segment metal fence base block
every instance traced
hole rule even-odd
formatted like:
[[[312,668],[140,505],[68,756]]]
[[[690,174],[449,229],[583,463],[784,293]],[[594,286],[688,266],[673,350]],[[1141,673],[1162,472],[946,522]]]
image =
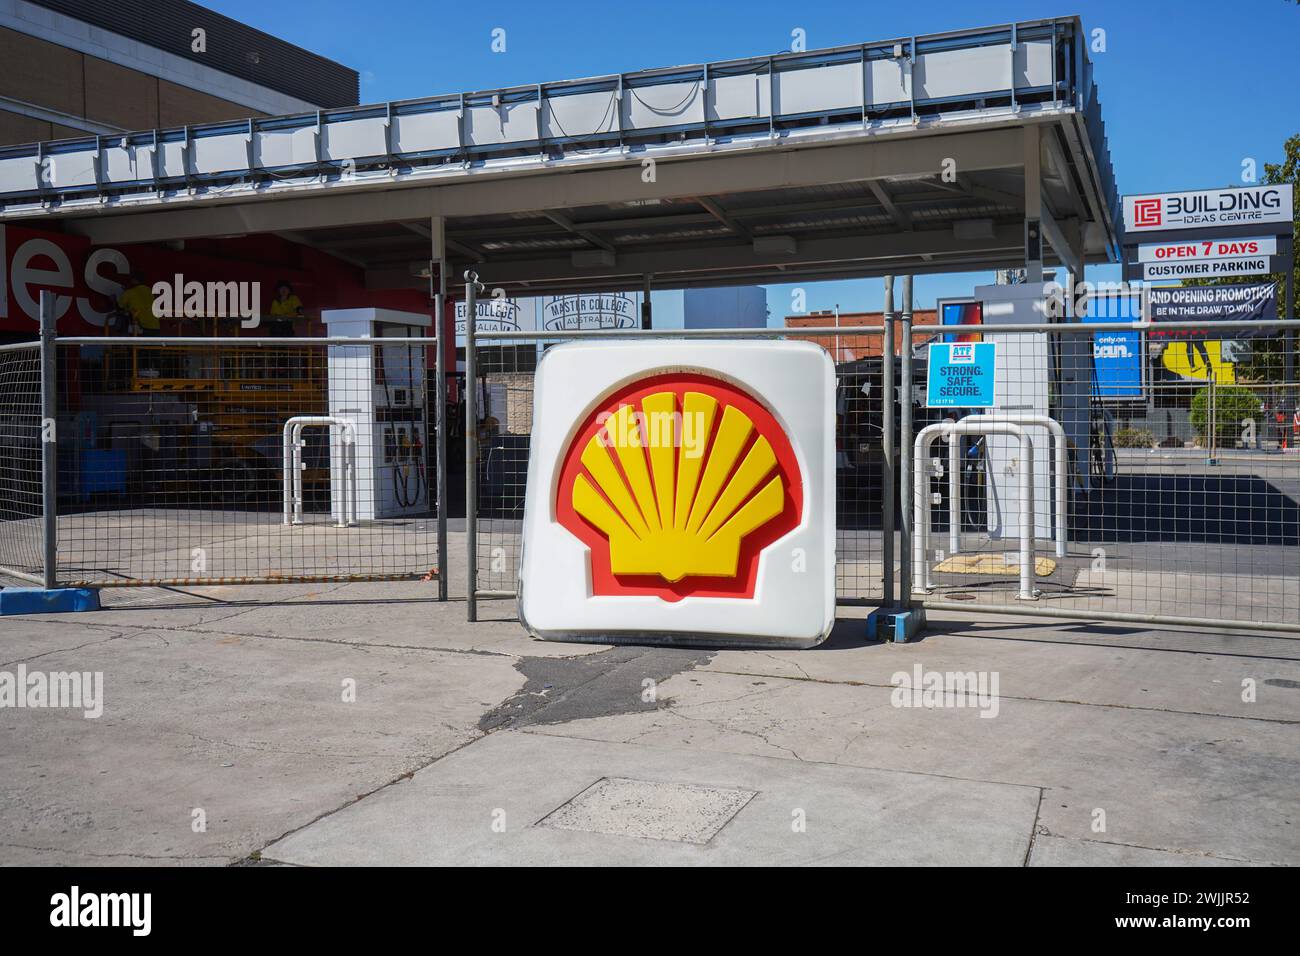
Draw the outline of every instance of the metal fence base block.
[[[881,639],[899,643],[906,643],[926,628],[925,611],[921,608],[906,610],[896,608],[879,608],[871,612],[867,618],[867,634],[869,639]]]
[[[890,611],[884,608],[877,608],[869,613],[866,619],[866,636],[868,641],[872,641],[879,640],[881,636],[881,629],[884,625],[884,621],[885,617]]]
[[[6,588],[0,591],[0,615],[97,611],[101,609],[98,589],[88,588],[57,588],[53,589],[29,588]]]
[[[887,621],[894,643],[905,643],[913,639],[926,628],[925,610],[917,608],[911,610],[895,612],[888,617]]]

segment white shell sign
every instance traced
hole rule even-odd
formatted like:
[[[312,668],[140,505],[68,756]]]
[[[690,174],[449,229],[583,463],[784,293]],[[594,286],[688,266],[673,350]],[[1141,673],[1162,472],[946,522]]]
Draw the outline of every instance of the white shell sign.
[[[651,342],[575,342],[547,350],[537,372],[519,590],[519,616],[531,632],[545,639],[795,647],[813,646],[825,638],[833,624],[835,574],[834,369],[824,348],[805,342],[655,340]]]

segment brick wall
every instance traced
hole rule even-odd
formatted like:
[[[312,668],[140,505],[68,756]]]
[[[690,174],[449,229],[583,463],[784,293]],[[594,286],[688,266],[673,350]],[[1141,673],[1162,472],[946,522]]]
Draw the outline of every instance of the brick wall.
[[[820,344],[828,350],[837,364],[881,355],[881,335],[860,336],[842,335],[837,337],[826,336],[808,337],[793,336]],[[788,316],[785,321],[786,327],[791,329],[812,327],[819,328],[862,326],[880,326],[883,321],[882,313],[840,313],[837,324],[835,314],[817,313]],[[938,321],[936,310],[915,310],[913,314],[913,326],[935,325]],[[894,354],[900,354],[901,342],[901,323],[896,323]]]

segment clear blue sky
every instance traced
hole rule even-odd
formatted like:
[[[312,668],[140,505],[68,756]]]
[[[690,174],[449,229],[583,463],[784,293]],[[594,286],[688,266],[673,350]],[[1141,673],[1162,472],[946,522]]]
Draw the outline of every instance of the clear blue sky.
[[[1243,158],[1277,162],[1286,138],[1300,132],[1300,6],[1292,0],[1129,0],[1073,3],[934,0],[912,3],[855,2],[793,3],[788,0],[754,0],[746,3],[523,0],[470,3],[320,0],[308,4],[210,0],[205,5],[360,71],[362,102],[375,102],[765,54],[788,49],[794,28],[806,31],[808,49],[1051,16],[1080,14],[1087,29],[1105,29],[1107,50],[1093,57],[1120,193],[1139,193],[1240,183]],[[875,310],[881,306],[880,280],[808,284],[808,309]],[[930,307],[936,297],[968,295],[973,285],[992,280],[988,273],[917,278],[918,307]],[[773,286],[768,297],[774,321],[784,315],[789,291]],[[506,30],[506,53],[491,52],[491,32],[498,27]],[[1118,269],[1098,268],[1088,278],[1118,279]]]

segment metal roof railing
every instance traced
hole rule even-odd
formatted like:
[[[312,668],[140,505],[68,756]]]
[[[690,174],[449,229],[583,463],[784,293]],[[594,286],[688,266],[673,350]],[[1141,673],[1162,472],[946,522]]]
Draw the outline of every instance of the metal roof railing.
[[[125,202],[147,203],[179,195],[218,195],[233,190],[269,194],[285,187],[379,178],[390,181],[430,173],[496,165],[544,165],[578,156],[611,155],[749,140],[763,142],[808,134],[922,124],[962,116],[1054,110],[1082,115],[1108,207],[1118,203],[1081,23],[1077,18],[1060,18],[833,48],[336,109],[303,114],[81,138],[0,148],[0,217]]]

